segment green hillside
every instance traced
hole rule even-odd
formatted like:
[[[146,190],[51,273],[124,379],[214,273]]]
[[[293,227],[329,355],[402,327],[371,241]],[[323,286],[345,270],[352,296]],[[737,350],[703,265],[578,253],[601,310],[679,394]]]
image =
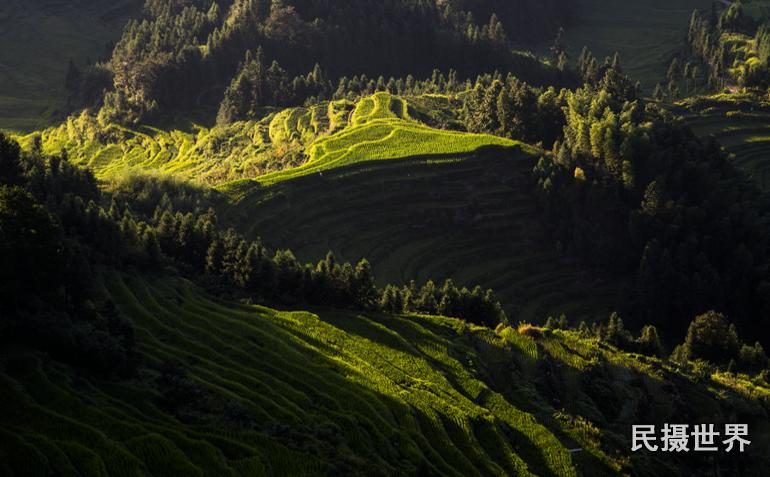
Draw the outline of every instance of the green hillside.
[[[58,154],[64,149],[73,163],[93,169],[98,177],[105,180],[116,180],[134,174],[164,174],[206,185],[213,185],[248,177],[254,177],[276,169],[297,165],[303,161],[303,145],[318,135],[327,133],[345,124],[346,102],[333,102],[306,108],[290,108],[257,121],[238,122],[227,126],[210,128],[194,125],[184,129],[162,129],[148,125],[128,127],[116,124],[101,125],[95,117],[87,112],[69,118],[62,124],[41,131],[18,137],[19,142],[30,151],[38,139],[43,152],[47,154]]]
[[[762,26],[770,0],[635,0],[0,0],[0,477],[488,477],[765,477],[770,466],[770,227],[770,26]],[[749,445],[727,452],[730,424],[747,424]],[[687,425],[686,449],[669,449],[671,425]],[[654,425],[656,450],[640,444],[637,425]]]
[[[467,155],[451,154],[430,158],[414,158],[354,165],[286,181],[264,188],[254,189],[231,207],[226,219],[252,235],[259,235],[271,245],[291,247],[303,261],[321,256],[329,249],[348,261],[368,256],[383,283],[403,283],[413,279],[420,281],[439,276],[453,278],[460,284],[479,283],[494,289],[514,318],[538,322],[550,315],[567,314],[571,319],[604,317],[616,304],[622,282],[607,283],[562,258],[544,230],[534,198],[530,194],[530,173],[536,157],[520,151],[501,149]]]
[[[106,43],[119,39],[123,25],[129,16],[138,12],[142,3],[137,0],[106,1],[102,0],[4,0],[0,6],[0,109],[0,128],[19,130],[29,130],[47,125],[57,118],[51,116],[64,106],[64,80],[69,59],[73,59],[81,66],[86,59],[96,60],[104,56]]]
[[[575,62],[584,46],[588,46],[599,60],[619,52],[623,62],[625,71],[633,78],[640,81],[646,91],[651,92],[656,83],[664,80],[667,68],[672,58],[685,44],[689,19],[694,9],[709,10],[712,0],[639,0],[631,2],[621,2],[610,0],[576,0],[573,19],[566,29],[566,39],[571,60]]]
[[[432,129],[408,117],[411,102],[382,92],[357,102],[348,127],[332,135],[318,138],[308,148],[308,161],[301,166],[222,186],[236,200],[228,213],[228,222],[252,236],[260,236],[274,247],[289,247],[303,260],[311,260],[331,250],[346,261],[369,257],[383,283],[421,282],[436,276],[450,277],[462,284],[479,283],[496,291],[509,312],[521,319],[540,322],[550,315],[567,314],[571,319],[604,317],[616,305],[623,281],[610,284],[562,259],[548,238],[530,189],[528,176],[537,156],[533,147],[503,138]]]
[[[223,189],[245,190],[251,186],[249,182],[223,184],[229,181],[254,178],[257,184],[269,184],[364,161],[431,155],[466,154],[483,147],[522,148],[533,151],[528,145],[490,135],[472,134],[436,129],[410,117],[410,112],[425,118],[451,108],[453,104],[428,97],[418,98],[412,103],[403,98],[385,93],[378,93],[354,103],[345,100],[324,102],[313,106],[284,109],[267,115],[262,119],[209,128],[193,125],[190,131],[176,129],[166,130],[150,126],[127,127],[115,124],[101,125],[97,118],[87,112],[70,118],[60,125],[19,137],[20,143],[29,151],[38,139],[44,154],[57,154],[64,149],[74,163],[93,169],[101,179],[112,180],[136,173],[162,173],[208,185],[224,184]]]
[[[65,124],[20,138],[22,144],[29,150],[38,136],[44,153],[55,154],[64,148],[73,162],[93,169],[101,179],[116,180],[134,173],[160,173],[205,184],[217,184],[235,201],[227,215],[229,224],[278,248],[290,247],[304,261],[316,260],[330,249],[345,260],[371,259],[382,283],[405,283],[412,279],[420,282],[433,277],[450,277],[462,284],[479,284],[496,290],[509,312],[536,323],[565,312],[571,320],[603,318],[617,306],[623,281],[609,283],[562,258],[544,230],[528,176],[538,155],[534,147],[501,137],[435,129],[418,120],[443,113],[451,118],[454,105],[447,97],[427,95],[410,99],[379,92],[355,103],[335,101],[305,108],[291,108],[269,115],[264,119],[211,128],[198,127],[196,133],[147,127],[100,126],[88,113],[68,120]],[[284,158],[287,154],[304,163],[296,168]],[[226,179],[255,177],[231,182]]]
[[[434,129],[410,118],[406,99],[380,92],[359,101],[352,113],[350,126],[335,134],[317,139],[307,149],[308,160],[303,166],[261,176],[256,180],[260,185],[269,185],[278,182],[366,161],[423,156],[461,155],[470,153],[484,147],[522,148],[534,152],[532,148],[515,141],[489,135],[472,134]]]
[[[734,163],[754,180],[760,188],[766,191],[770,188],[770,105],[764,102],[757,101],[755,97],[744,95],[721,95],[717,96],[695,98],[684,101],[674,110],[682,115],[687,122],[699,135],[713,135],[728,152],[734,155]]]
[[[761,453],[760,426],[767,428],[766,415],[770,391],[739,378],[721,374],[703,375],[654,359],[633,357],[561,330],[537,339],[521,336],[509,328],[497,333],[449,318],[360,314],[330,310],[291,312],[229,303],[210,297],[184,280],[107,275],[103,291],[135,322],[137,346],[144,364],[140,378],[118,382],[98,379],[19,347],[5,349],[0,371],[0,387],[6,403],[0,410],[0,469],[4,475],[86,475],[243,476],[324,475],[605,475],[649,475],[673,465],[651,455],[620,459],[615,453],[628,449],[625,427],[632,423],[677,420],[684,411],[695,421],[721,422],[736,417],[753,420],[755,442],[746,458],[757,464],[768,458]]]

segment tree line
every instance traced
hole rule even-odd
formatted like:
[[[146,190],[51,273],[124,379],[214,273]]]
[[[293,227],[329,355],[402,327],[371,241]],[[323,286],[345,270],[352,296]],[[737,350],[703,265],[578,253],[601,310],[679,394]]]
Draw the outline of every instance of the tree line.
[[[354,264],[338,261],[331,253],[315,264],[301,264],[289,250],[269,251],[259,240],[247,241],[232,229],[221,227],[213,208],[219,199],[214,193],[168,179],[134,177],[118,185],[112,193],[100,190],[92,173],[69,163],[66,155],[45,157],[38,151],[22,154],[17,143],[0,134],[0,259],[3,263],[0,281],[0,338],[21,341],[44,349],[64,359],[104,373],[131,374],[137,364],[132,325],[97,288],[103,271],[139,269],[149,273],[160,272],[170,263],[214,291],[224,294],[235,287],[238,297],[284,304],[312,304],[359,310],[448,314],[480,325],[493,326],[507,319],[493,292],[476,287],[470,290],[447,281],[438,289],[431,280],[419,289],[412,283],[405,287],[377,287],[370,263],[365,258]]]
[[[758,21],[744,11],[743,2],[737,1],[718,13],[715,4],[707,15],[695,9],[692,15],[687,38],[691,60],[694,64],[702,63],[707,73],[706,77],[710,87],[715,88],[723,87],[729,82],[744,87],[758,89],[765,93],[770,85],[770,27],[767,22]],[[754,57],[750,59],[742,48],[735,48],[723,36],[737,33],[748,36],[748,48]],[[669,69],[669,78],[673,70]]]
[[[682,364],[699,361],[706,362],[730,372],[758,373],[767,383],[770,378],[770,363],[762,345],[756,340],[753,345],[740,339],[735,326],[727,318],[724,314],[710,310],[695,317],[690,323],[683,341],[669,353],[663,343],[655,325],[644,325],[635,337],[617,312],[612,312],[607,321],[596,321],[589,325],[583,320],[576,326],[570,325],[564,314],[558,320],[550,316],[544,324],[544,330],[567,330],[577,333],[581,338],[594,339],[628,352],[670,359],[675,362]],[[521,324],[519,332],[526,335],[537,336],[544,333],[531,325]]]

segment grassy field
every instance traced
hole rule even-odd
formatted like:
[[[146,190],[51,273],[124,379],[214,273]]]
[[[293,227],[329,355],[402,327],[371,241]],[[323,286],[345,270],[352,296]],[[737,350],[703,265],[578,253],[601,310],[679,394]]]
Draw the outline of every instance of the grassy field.
[[[333,311],[277,311],[266,307],[238,305],[214,299],[182,279],[111,275],[104,278],[104,292],[135,325],[142,362],[139,379],[105,380],[77,371],[46,356],[19,347],[4,350],[5,359],[0,362],[0,388],[5,404],[0,409],[0,471],[3,475],[196,476],[427,475],[468,476],[495,475],[598,476],[626,474],[635,466],[646,471],[666,471],[655,455],[623,457],[628,451],[626,428],[630,423],[666,421],[686,410],[695,421],[722,422],[731,414],[722,404],[729,401],[751,424],[755,442],[743,459],[768,459],[759,440],[768,419],[760,417],[770,393],[743,378],[720,375],[694,380],[689,370],[653,359],[636,357],[559,330],[535,342],[507,328],[499,334],[445,317],[393,316]],[[604,396],[602,388],[612,382],[613,396]],[[170,367],[176,380],[168,385]]]
[[[645,91],[651,92],[657,82],[665,80],[667,68],[675,52],[685,45],[690,17],[694,9],[707,10],[711,8],[712,0],[641,0],[621,2],[613,0],[575,0],[573,24],[567,28],[566,40],[569,47],[568,52],[572,61],[577,61],[583,46],[588,46],[600,61],[606,56],[611,56],[616,51],[620,53],[625,72],[634,79],[640,81]]]
[[[770,104],[757,100],[756,96],[722,95],[710,97],[701,97],[687,100],[677,105],[675,111],[682,115],[698,135],[714,135],[728,152],[732,154],[735,165],[745,171],[764,192],[770,190]]]
[[[63,84],[69,58],[74,59],[78,65],[83,65],[87,58],[94,60],[104,56],[106,42],[119,40],[123,26],[129,15],[137,13],[143,2],[136,0],[3,0],[0,4],[0,89],[0,128],[27,131],[43,127],[60,118],[55,114],[62,106],[65,95]]]

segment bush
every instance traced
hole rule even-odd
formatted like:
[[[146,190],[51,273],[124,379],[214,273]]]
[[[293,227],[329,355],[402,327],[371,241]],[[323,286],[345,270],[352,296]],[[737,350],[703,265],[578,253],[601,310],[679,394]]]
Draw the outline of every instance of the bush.
[[[726,364],[731,360],[739,357],[740,343],[734,325],[730,324],[725,315],[711,311],[696,317],[690,325],[684,343],[676,348],[671,358],[681,362],[689,360],[703,359],[716,364]]]
[[[746,369],[755,371],[764,369],[768,367],[768,358],[763,348],[759,342],[755,342],[754,346],[750,346],[745,344],[741,347],[739,355],[739,360],[742,367]]]

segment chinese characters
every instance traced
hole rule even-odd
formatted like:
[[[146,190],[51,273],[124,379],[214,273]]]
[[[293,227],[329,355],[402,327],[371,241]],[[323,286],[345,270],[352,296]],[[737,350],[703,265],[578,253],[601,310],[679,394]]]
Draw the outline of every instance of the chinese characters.
[[[654,425],[632,425],[632,446],[631,450],[635,452],[643,449],[654,452],[716,452],[720,450],[718,444],[724,445],[724,452],[732,452],[735,448],[739,452],[744,452],[746,447],[751,444],[748,435],[748,424],[725,424],[723,433],[716,430],[714,424],[696,424],[691,429],[689,424],[671,424],[665,423],[658,434]]]

